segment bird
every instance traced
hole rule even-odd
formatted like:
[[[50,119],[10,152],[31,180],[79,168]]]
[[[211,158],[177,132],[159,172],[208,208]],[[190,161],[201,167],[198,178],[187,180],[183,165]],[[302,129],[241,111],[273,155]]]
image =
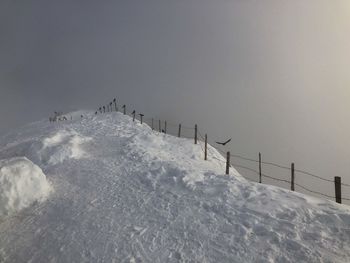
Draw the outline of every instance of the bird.
[[[224,142],[217,142],[215,143],[220,144],[224,146],[231,141],[232,138],[230,138],[230,139]]]

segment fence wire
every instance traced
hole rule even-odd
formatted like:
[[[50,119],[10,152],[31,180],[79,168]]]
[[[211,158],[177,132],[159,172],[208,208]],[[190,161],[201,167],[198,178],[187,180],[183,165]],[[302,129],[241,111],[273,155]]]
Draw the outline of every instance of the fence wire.
[[[322,193],[317,191],[311,190],[297,183],[295,183],[295,185],[306,191],[316,194],[320,195],[325,197],[334,199],[336,197],[332,196],[325,194]]]
[[[298,173],[302,173],[302,174],[310,176],[327,182],[334,183],[334,181],[330,179],[327,179],[309,172],[299,169],[295,169],[294,171]],[[243,155],[233,154],[229,154],[233,157],[248,161],[254,162],[255,163],[259,163],[259,161],[254,159],[242,156]],[[273,166],[290,171],[291,171],[291,168],[271,162],[269,162],[261,161],[262,164],[264,164]],[[350,187],[350,184],[342,183],[341,184],[341,185],[346,187]],[[219,149],[217,149],[220,153],[225,154],[226,154],[225,152]]]
[[[201,134],[199,131],[200,130],[197,131],[200,138],[204,141],[205,141],[205,139]]]

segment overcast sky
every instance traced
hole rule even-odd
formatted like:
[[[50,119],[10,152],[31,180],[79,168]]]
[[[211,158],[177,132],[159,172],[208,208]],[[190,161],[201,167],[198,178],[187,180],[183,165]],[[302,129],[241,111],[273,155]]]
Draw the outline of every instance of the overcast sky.
[[[4,134],[26,123],[48,117],[54,110],[67,111],[78,109],[92,109],[117,97],[118,101],[147,115],[191,125],[195,123],[215,141],[233,137],[229,148],[232,152],[254,157],[261,151],[265,160],[279,162],[288,166],[294,160],[297,166],[328,178],[338,175],[350,184],[350,117],[350,1],[346,0],[147,0],[92,1],[0,0],[0,134]],[[327,186],[332,194],[333,185]],[[303,178],[299,175],[298,180],[303,183]]]

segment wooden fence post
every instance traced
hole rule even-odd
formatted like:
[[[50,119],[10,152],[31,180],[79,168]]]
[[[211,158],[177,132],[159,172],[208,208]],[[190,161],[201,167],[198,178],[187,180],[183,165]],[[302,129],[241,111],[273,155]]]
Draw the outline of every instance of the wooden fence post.
[[[293,162],[291,165],[291,191],[294,191],[295,189],[294,185],[295,177],[295,171],[294,166],[295,166]]]
[[[123,107],[123,114],[126,115],[126,105],[123,105],[122,109]]]
[[[178,135],[178,137],[181,137],[181,124],[179,124]]]
[[[205,134],[205,151],[204,160],[207,160],[207,134]]]
[[[259,183],[262,183],[262,171],[261,162],[262,162],[261,158],[261,154],[259,151]]]
[[[117,109],[116,98],[113,99],[113,101],[115,106],[115,110],[117,113],[118,110]]]
[[[151,128],[153,132],[154,129],[154,119],[152,117],[152,121]]]
[[[133,123],[135,120],[135,113],[136,115],[135,111],[135,109],[132,113],[133,117]]]
[[[336,176],[335,178],[334,176],[335,190],[335,194],[336,202],[338,203],[342,203],[341,196],[341,177]]]
[[[196,123],[195,125],[195,130],[194,139],[194,143],[197,144],[197,134],[198,128]]]
[[[140,114],[139,113],[140,117],[141,124],[143,124],[143,118],[144,114]]]
[[[159,131],[161,134],[161,120],[159,120]]]
[[[230,161],[230,152],[227,152],[226,165],[226,175],[230,174],[229,173]]]
[[[166,135],[167,131],[167,121],[165,121],[164,132]]]

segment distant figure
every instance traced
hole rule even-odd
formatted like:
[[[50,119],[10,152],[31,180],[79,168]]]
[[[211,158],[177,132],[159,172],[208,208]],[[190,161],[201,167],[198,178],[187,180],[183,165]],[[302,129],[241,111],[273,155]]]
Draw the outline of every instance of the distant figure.
[[[83,115],[81,115],[81,118],[83,118]]]
[[[67,120],[66,116],[63,116],[63,120],[67,121]]]
[[[224,146],[231,141],[232,138],[231,138],[225,142],[216,142],[216,143]]]
[[[95,114],[96,115],[99,113],[96,111]]]
[[[102,113],[102,108],[100,106],[99,109],[100,113]]]
[[[165,130],[163,128],[161,132],[164,133],[165,133]]]

